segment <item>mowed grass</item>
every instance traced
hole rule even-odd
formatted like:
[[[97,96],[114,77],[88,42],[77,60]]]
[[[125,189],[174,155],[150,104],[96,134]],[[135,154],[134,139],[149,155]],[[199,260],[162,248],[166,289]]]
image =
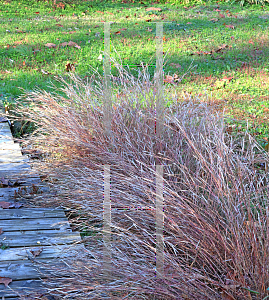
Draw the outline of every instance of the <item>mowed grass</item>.
[[[230,118],[230,132],[248,129],[264,147],[268,143],[269,135],[269,29],[269,6],[247,5],[243,7],[236,3],[232,5],[224,2],[209,2],[189,5],[171,4],[158,4],[146,1],[125,3],[114,1],[99,2],[91,1],[81,1],[59,2],[55,5],[50,1],[38,1],[14,0],[0,2],[0,18],[1,22],[0,33],[0,96],[9,106],[22,92],[21,88],[31,91],[37,86],[48,91],[53,91],[52,83],[58,86],[55,76],[65,76],[70,69],[67,65],[75,67],[70,72],[75,72],[81,77],[91,76],[93,68],[103,74],[103,62],[100,55],[104,49],[104,22],[108,21],[112,22],[111,27],[111,55],[117,59],[121,58],[123,64],[137,69],[142,62],[149,65],[149,72],[153,77],[155,66],[155,51],[156,22],[164,21],[164,35],[163,42],[165,61],[164,71],[165,77],[165,84],[173,88],[179,101],[189,97],[212,104],[220,111],[224,108],[226,113]],[[70,46],[59,45],[70,41],[77,43]],[[116,76],[116,68],[112,66],[112,74]],[[150,7],[162,9],[146,11]],[[172,80],[178,77],[182,80]],[[57,46],[52,47],[49,42]]]

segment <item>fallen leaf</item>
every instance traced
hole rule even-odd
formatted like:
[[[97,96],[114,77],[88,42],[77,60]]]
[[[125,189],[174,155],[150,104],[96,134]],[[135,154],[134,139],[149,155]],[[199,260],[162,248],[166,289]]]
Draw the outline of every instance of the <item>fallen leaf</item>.
[[[63,27],[63,25],[59,24],[54,24],[59,27]]]
[[[217,18],[212,18],[214,19],[210,19],[210,21],[215,22],[219,21],[218,20]]]
[[[249,42],[247,43],[254,44],[253,40],[249,40]]]
[[[219,14],[220,18],[225,18],[225,15],[220,13]]]
[[[39,248],[41,249],[31,250],[30,249],[31,254],[35,257],[34,258],[38,256],[42,253],[43,249],[44,248]]]
[[[50,48],[56,48],[56,45],[52,43],[48,43],[44,45],[47,47]]]
[[[104,14],[104,12],[100,11],[96,11],[96,13],[99,13]]]
[[[191,22],[187,22],[187,24],[193,24]]]
[[[68,46],[73,47],[80,49],[82,48],[76,43],[72,41],[69,41]]]
[[[64,47],[68,45],[68,42],[64,42],[60,44],[59,45],[59,46],[63,46]]]
[[[171,63],[168,65],[173,66],[177,68],[181,68],[181,65],[177,63]]]
[[[174,77],[170,75],[166,75],[163,81],[169,83],[174,83]]]
[[[0,283],[4,284],[6,288],[12,281],[12,279],[7,277],[0,277]]]
[[[117,31],[117,32],[114,33],[116,34],[121,34],[121,31]]]
[[[150,7],[145,9],[147,10],[145,11],[162,11],[162,9],[161,8]]]
[[[4,209],[8,209],[10,207],[10,203],[9,202],[1,201],[0,203],[0,207]]]
[[[234,77],[233,76],[229,77],[225,76],[222,80],[221,78],[221,81],[229,81],[230,82]]]
[[[72,65],[69,61],[65,66],[65,70],[68,72],[75,70],[75,67],[73,63]]]
[[[225,25],[225,27],[232,29],[236,28],[235,27],[234,25]]]

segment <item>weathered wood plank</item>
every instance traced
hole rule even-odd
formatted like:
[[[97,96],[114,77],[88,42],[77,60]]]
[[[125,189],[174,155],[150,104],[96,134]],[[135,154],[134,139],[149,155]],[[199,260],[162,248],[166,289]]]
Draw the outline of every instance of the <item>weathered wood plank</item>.
[[[32,196],[36,194],[44,194],[49,192],[49,187],[40,185],[39,183],[41,182],[39,178],[37,178],[35,183],[34,181],[30,182],[30,180],[27,184],[27,181],[23,183],[18,187],[2,188],[0,188],[0,201],[7,201],[16,199],[20,201],[20,199],[29,198],[27,197]],[[34,189],[32,185],[32,184],[34,184]]]
[[[4,232],[17,231],[34,230],[51,229],[68,228],[71,226],[70,225],[66,218],[46,218],[42,219],[20,219],[4,220],[0,220],[0,228],[2,228]]]
[[[58,268],[66,266],[64,263],[57,259],[53,259],[49,261],[45,259],[38,259],[38,261],[34,262],[27,260],[11,261],[7,261],[3,263],[0,262],[0,277],[7,277],[13,280],[21,280],[38,279],[45,278],[50,275],[51,271],[49,269],[51,265]],[[44,262],[46,266],[42,266]]]
[[[30,169],[31,171],[31,168],[29,164],[25,163],[18,163],[14,162],[16,163],[4,163],[0,164],[0,171],[15,171],[26,170]]]
[[[0,134],[0,144],[2,144],[2,145],[6,143],[12,143],[10,144],[14,143],[13,138],[12,136],[8,137],[9,136],[5,136]]]
[[[0,277],[7,277],[12,279],[13,280],[20,280],[25,279],[23,280],[36,279],[40,279],[45,277],[39,272],[38,272],[37,268],[35,268],[32,262],[27,260],[28,261],[17,261],[2,263],[0,261]]]
[[[0,157],[6,155],[13,155],[15,157],[19,157],[23,156],[21,150],[16,149],[14,150],[0,150]],[[26,155],[25,157],[27,157]]]
[[[11,248],[14,247],[32,247],[43,246],[60,245],[71,244],[77,242],[81,240],[80,234],[76,232],[65,232],[57,230],[50,230],[51,232],[44,233],[38,234],[40,233],[33,233],[32,230],[30,234],[27,232],[18,232],[15,234],[12,232],[4,232],[0,237],[0,242],[4,245]]]
[[[13,169],[12,171],[12,169],[8,171],[4,170],[0,170],[0,178],[2,177],[7,178],[11,180],[18,179],[22,179],[33,178],[33,177],[37,178],[40,176],[35,172],[37,171],[33,170],[29,167],[30,168],[27,168],[15,171],[17,170]],[[0,166],[1,168],[1,163]]]
[[[30,161],[29,158],[28,158],[24,156],[15,156],[11,154],[12,155],[1,155],[1,152],[0,155],[0,164],[11,163],[28,163]]]
[[[10,130],[10,126],[9,126],[8,122],[3,122],[1,123],[0,124],[0,128],[1,132],[3,130]]]
[[[42,286],[42,281],[40,280],[21,280],[17,281],[14,281],[9,284],[9,287],[5,287],[2,283],[0,286],[0,297],[6,297],[3,299],[9,299],[10,297],[14,297],[18,296],[18,293],[22,295],[28,295],[34,292],[38,292],[37,291],[43,292],[41,291],[45,289]]]
[[[14,141],[10,141],[8,142],[7,142],[3,143],[5,142],[0,143],[0,150],[19,150],[21,149],[19,144],[17,143],[12,142]]]
[[[84,248],[84,245],[78,245],[80,244],[75,245],[71,244],[73,245],[60,245],[40,247],[30,247],[16,248],[12,248],[4,250],[0,249],[1,262],[9,261],[26,260],[34,258],[30,251],[35,251],[40,249],[43,248],[43,250],[40,254],[36,259],[45,259],[49,260],[55,258],[65,258],[73,256],[77,256],[77,253],[82,251],[85,252],[90,252]]]
[[[59,218],[64,218],[66,217],[64,211],[60,208],[56,209],[50,208],[21,208],[19,209],[4,209],[0,210],[0,220],[19,219],[29,219],[52,218],[54,217]]]

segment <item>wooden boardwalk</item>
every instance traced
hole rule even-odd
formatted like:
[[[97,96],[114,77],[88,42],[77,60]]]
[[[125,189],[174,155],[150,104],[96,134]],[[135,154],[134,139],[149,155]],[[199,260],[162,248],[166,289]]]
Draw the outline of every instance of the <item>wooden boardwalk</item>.
[[[20,295],[29,295],[43,290],[42,284],[42,280],[45,276],[35,265],[34,260],[49,263],[62,257],[69,256],[71,251],[75,246],[71,244],[81,241],[80,234],[72,231],[63,209],[28,207],[24,206],[23,196],[18,203],[15,196],[23,186],[27,190],[41,183],[39,176],[31,171],[27,156],[22,155],[19,144],[14,143],[8,121],[0,117],[0,299],[10,299],[8,300],[20,299]],[[0,110],[3,109],[1,101],[0,103]],[[15,188],[14,182],[17,183]]]

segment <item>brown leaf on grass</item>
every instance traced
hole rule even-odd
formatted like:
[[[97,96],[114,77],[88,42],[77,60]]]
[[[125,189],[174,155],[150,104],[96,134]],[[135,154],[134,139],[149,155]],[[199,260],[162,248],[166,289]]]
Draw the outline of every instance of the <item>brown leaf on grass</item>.
[[[229,81],[230,82],[234,77],[233,76],[229,77],[226,76],[220,80],[223,81]]]
[[[31,254],[35,257],[34,258],[38,256],[42,253],[43,249],[44,248],[39,248],[41,249],[31,250],[30,249]]]
[[[59,9],[60,8],[64,9],[65,8],[65,4],[61,2],[56,5]]]
[[[56,45],[52,43],[48,43],[44,45],[47,47],[50,48],[56,48]]]
[[[217,18],[213,18],[209,20],[212,21],[214,23],[218,21],[218,19]]]
[[[64,42],[58,45],[64,47],[68,45],[68,42]]]
[[[147,22],[151,22],[153,20],[149,19],[144,20]]]
[[[65,66],[65,70],[68,72],[75,70],[75,68],[74,64],[70,64],[70,62],[68,62]]]
[[[68,44],[68,46],[73,47],[80,49],[82,48],[76,43],[72,41],[69,41]]]
[[[225,18],[225,15],[220,13],[219,14],[220,19],[221,18]]]
[[[225,25],[225,27],[232,29],[236,28],[235,27],[234,25]]]
[[[104,14],[104,12],[100,11],[96,11],[96,13],[99,13]]]
[[[170,75],[166,75],[163,81],[169,83],[174,83],[174,77]]]
[[[173,66],[177,68],[181,68],[181,65],[177,63],[171,63],[168,65]]]
[[[54,24],[59,27],[63,27],[63,25],[59,24]]]
[[[114,33],[117,34],[117,35],[122,33],[120,32],[122,31],[118,31]]]
[[[145,11],[162,11],[162,9],[161,8],[150,7],[145,9],[147,10]]]
[[[3,234],[3,230],[4,229],[0,228],[0,235]]]
[[[10,203],[5,201],[1,201],[0,203],[0,207],[4,209],[6,209],[10,208]]]
[[[6,288],[12,281],[12,279],[7,277],[0,277],[0,285],[1,283],[5,285]]]
[[[219,47],[219,48],[215,50],[215,52],[219,52],[224,49],[228,47],[228,45],[227,44],[223,44],[223,45]]]

